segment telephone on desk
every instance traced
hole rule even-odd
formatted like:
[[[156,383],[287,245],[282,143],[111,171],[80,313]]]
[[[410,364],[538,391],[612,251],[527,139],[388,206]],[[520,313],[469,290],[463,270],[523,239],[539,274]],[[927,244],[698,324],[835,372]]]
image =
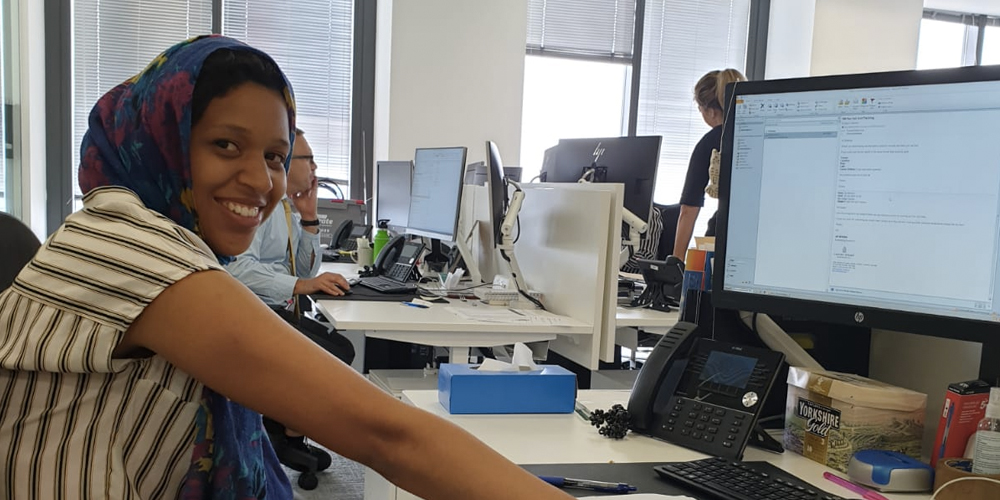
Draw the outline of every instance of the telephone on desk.
[[[420,240],[408,242],[404,236],[396,236],[383,247],[374,262],[370,275],[362,277],[358,284],[367,288],[384,293],[411,293],[417,289],[412,280],[417,261],[425,246]]]
[[[352,220],[348,219],[343,221],[337,229],[333,233],[333,237],[329,246],[323,253],[323,261],[329,262],[334,261],[338,261],[340,257],[340,251],[352,251],[357,250],[357,239],[363,237],[368,237],[371,232],[371,227],[363,224],[355,224]]]
[[[784,358],[784,354],[766,349],[738,345],[701,338],[697,332],[697,325],[680,321],[659,340],[640,371],[628,403],[632,430],[704,453],[733,460],[741,459],[745,447],[752,439],[760,439],[752,443],[779,453],[782,446],[757,428],[757,420]]]

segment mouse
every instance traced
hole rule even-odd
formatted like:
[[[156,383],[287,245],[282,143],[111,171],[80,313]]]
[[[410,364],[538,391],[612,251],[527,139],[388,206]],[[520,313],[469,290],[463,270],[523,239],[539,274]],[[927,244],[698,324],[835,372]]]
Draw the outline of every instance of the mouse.
[[[361,282],[361,278],[352,278],[347,280],[347,283],[352,287],[357,285]]]

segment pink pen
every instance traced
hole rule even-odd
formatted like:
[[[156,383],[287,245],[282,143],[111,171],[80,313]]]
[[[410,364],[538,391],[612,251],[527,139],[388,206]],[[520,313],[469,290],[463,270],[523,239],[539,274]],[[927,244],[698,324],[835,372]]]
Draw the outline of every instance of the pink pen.
[[[823,477],[828,480],[843,487],[861,495],[864,500],[888,500],[886,497],[876,492],[867,489],[861,486],[828,472],[824,472]]]

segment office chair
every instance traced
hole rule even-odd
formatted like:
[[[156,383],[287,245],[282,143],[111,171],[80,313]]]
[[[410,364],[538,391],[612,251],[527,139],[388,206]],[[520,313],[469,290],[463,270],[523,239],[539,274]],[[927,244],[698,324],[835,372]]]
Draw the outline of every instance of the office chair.
[[[659,209],[662,222],[662,229],[657,250],[657,260],[665,260],[673,251],[677,227],[677,223],[680,212],[680,204],[665,205],[653,204]],[[683,259],[685,256],[678,256]]]
[[[16,276],[21,270],[33,257],[40,246],[40,242],[31,230],[19,220],[8,214],[0,212],[0,291],[4,290],[11,286]]]

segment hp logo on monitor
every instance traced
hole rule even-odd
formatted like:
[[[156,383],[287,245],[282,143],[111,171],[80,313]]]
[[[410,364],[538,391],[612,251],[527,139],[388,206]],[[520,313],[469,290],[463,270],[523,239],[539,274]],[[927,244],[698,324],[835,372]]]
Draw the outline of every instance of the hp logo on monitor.
[[[854,316],[854,320],[858,323],[863,323],[864,319],[865,318],[863,313],[859,311],[860,312],[856,312]]]

